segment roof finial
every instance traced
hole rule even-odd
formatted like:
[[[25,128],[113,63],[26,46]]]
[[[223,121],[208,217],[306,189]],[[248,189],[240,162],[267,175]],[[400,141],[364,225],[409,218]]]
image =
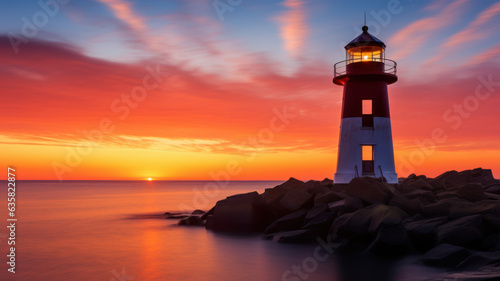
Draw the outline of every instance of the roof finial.
[[[366,10],[364,13],[364,27],[363,25],[362,30],[363,32],[367,32],[368,30],[368,26],[366,24]]]

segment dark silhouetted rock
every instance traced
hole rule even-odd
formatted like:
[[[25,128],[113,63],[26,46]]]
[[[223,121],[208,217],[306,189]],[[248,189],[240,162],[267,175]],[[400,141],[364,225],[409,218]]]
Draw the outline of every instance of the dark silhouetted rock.
[[[434,203],[421,207],[421,211],[425,216],[430,217],[448,216],[451,212],[453,208],[466,208],[475,207],[475,204],[463,199],[454,197],[456,198],[450,198],[444,199]]]
[[[431,191],[430,191],[418,189],[406,194],[405,193],[405,197],[409,199],[421,199],[421,201],[429,203],[433,203],[436,201],[436,197],[434,193]]]
[[[469,183],[459,187],[456,191],[458,196],[462,198],[473,202],[482,200],[486,199],[482,185],[477,183]]]
[[[300,230],[296,230],[277,233],[265,235],[263,238],[268,240],[272,240],[279,243],[308,243],[315,242],[319,235],[319,229],[302,229]]]
[[[438,227],[442,225],[448,221],[448,217],[442,217],[432,218],[428,219],[416,216],[410,220],[404,221],[403,225],[409,235],[410,238],[414,245],[419,251],[424,252],[430,249],[435,246],[435,231]]]
[[[342,199],[344,200],[341,200],[329,203],[327,206],[330,211],[334,212],[338,212],[342,211],[345,207],[346,201],[346,199]]]
[[[180,220],[178,223],[178,225],[192,226],[204,226],[204,223],[200,216],[191,216]]]
[[[475,269],[485,266],[500,262],[500,252],[476,252],[474,253],[473,253],[467,258],[458,265],[457,268],[462,270],[466,270]]]
[[[386,227],[391,226],[398,225],[405,219],[409,217],[408,215],[399,208],[385,205],[375,205],[371,210],[371,220],[370,225],[368,230],[370,233],[374,233],[382,227]]]
[[[472,246],[480,241],[483,237],[481,230],[482,224],[482,219],[481,215],[474,215],[453,220],[444,224],[440,226],[436,229],[436,235],[437,243],[439,244],[446,243],[466,247]]]
[[[206,220],[209,215],[213,215],[215,208],[215,206],[213,207],[208,211],[201,216],[202,220]]]
[[[345,199],[344,207],[343,212],[348,213],[357,211],[364,208],[366,206],[365,205],[362,200],[356,197],[351,196],[347,196]]]
[[[333,185],[333,180],[326,178],[324,179],[320,182],[320,183],[325,186],[330,187]]]
[[[258,231],[262,231],[265,226],[265,213],[266,207],[264,202],[260,195],[256,192],[250,192],[252,193],[240,194],[231,196],[223,200],[217,202],[213,215],[213,230],[223,232],[240,232],[245,233]]]
[[[192,212],[192,215],[203,215],[205,212],[201,210],[197,210],[199,209],[195,210]]]
[[[346,193],[351,196],[356,197],[370,204],[386,204],[389,200],[389,195],[392,194],[392,187],[376,178],[362,177],[358,177],[360,178],[355,178],[349,183],[345,189]]]
[[[309,193],[308,192],[296,189],[292,189],[283,196],[280,201],[280,205],[287,211],[289,212],[293,212],[298,210],[303,207],[307,204],[311,202],[312,202],[313,197],[314,196]]]
[[[304,220],[305,217],[308,211],[306,210],[300,210],[284,216],[280,218],[272,223],[265,229],[265,233],[267,234],[272,233],[283,231],[294,230],[300,229]]]
[[[425,264],[433,266],[444,267],[455,267],[462,262],[471,255],[471,251],[465,248],[453,245],[447,244],[441,244],[432,249],[422,256],[419,260]]]
[[[390,257],[403,255],[409,253],[411,249],[410,241],[407,234],[405,230],[402,226],[398,224],[399,225],[386,226],[379,230],[376,237],[373,241],[368,248],[368,251],[384,256],[390,256]]]
[[[323,194],[330,191],[330,189],[324,185],[317,181],[311,180],[307,182],[306,181],[305,186],[308,192],[315,195],[318,194]]]
[[[399,208],[405,212],[410,215],[414,215],[420,212],[421,205],[420,200],[416,199],[408,199],[403,196],[398,194],[399,195],[394,195],[391,199],[388,204],[390,206],[398,207]]]
[[[338,212],[334,211],[331,211],[327,205],[319,205],[312,208],[306,215],[303,226],[304,229],[313,228],[317,228],[322,230],[326,233],[329,229],[333,221],[336,217]]]
[[[343,199],[343,197],[339,196],[336,192],[330,191],[327,192],[322,194],[315,195],[317,196],[314,199],[314,205],[327,204],[331,202],[333,202],[338,201]]]
[[[368,241],[371,237],[368,231],[371,221],[371,208],[365,208],[352,213],[345,214],[335,219],[333,223],[331,228],[330,233],[339,237],[355,241]]]

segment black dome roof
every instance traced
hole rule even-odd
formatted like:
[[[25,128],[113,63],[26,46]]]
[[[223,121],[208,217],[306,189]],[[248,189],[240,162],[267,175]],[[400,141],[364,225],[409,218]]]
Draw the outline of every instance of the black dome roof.
[[[384,48],[387,46],[380,40],[374,36],[369,33],[368,32],[368,28],[367,26],[363,26],[362,30],[363,30],[362,34],[361,34],[346,45],[345,48],[346,50],[349,49],[353,47],[364,46],[378,46]]]

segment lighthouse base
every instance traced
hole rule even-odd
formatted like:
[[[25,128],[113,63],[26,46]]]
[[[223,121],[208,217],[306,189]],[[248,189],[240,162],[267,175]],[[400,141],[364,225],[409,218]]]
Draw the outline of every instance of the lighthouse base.
[[[382,178],[382,174],[375,172],[376,173],[371,175],[367,175],[352,173],[348,173],[342,172],[344,173],[335,173],[334,178],[334,183],[337,184],[346,184],[350,183],[351,180],[357,177],[364,176],[378,178]],[[398,178],[397,173],[385,173],[384,172],[383,177],[387,183],[392,184],[398,184]]]

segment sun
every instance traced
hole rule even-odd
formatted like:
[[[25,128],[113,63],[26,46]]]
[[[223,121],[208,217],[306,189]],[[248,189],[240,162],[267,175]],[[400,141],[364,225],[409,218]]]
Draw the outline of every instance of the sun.
[[[151,178],[146,179],[149,181],[150,181],[154,180]]]

